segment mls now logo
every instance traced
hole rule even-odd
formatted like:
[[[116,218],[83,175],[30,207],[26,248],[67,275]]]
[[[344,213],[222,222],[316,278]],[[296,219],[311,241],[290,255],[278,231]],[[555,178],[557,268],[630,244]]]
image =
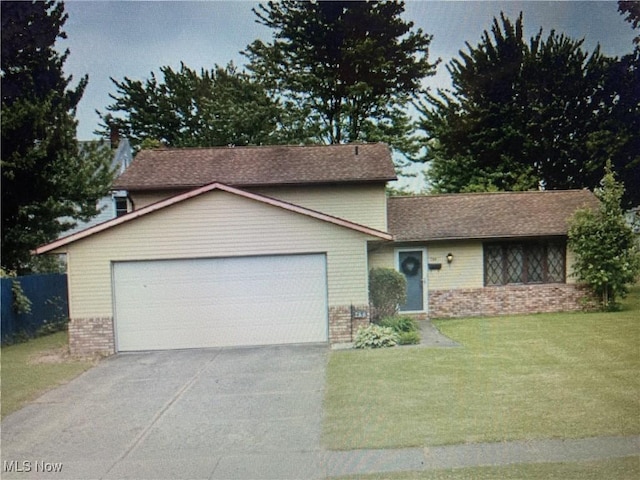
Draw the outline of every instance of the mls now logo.
[[[3,471],[7,473],[15,472],[18,473],[38,472],[53,473],[58,473],[62,471],[63,463],[56,463],[40,461],[9,461],[5,460],[3,463]]]

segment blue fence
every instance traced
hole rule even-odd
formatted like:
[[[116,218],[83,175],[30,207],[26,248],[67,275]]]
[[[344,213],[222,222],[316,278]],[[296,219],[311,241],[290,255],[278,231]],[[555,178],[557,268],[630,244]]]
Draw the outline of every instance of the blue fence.
[[[62,274],[45,274],[1,279],[1,320],[0,329],[2,342],[13,339],[14,335],[24,334],[32,336],[43,326],[64,320],[69,316],[68,303],[67,275]],[[31,313],[17,313],[13,306],[13,298],[12,285],[15,280],[19,281],[25,295],[31,302]]]

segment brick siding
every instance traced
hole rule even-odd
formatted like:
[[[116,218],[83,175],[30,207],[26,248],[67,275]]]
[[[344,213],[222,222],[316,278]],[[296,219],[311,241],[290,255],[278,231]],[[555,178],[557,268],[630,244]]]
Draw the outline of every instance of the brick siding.
[[[543,285],[514,285],[494,287],[442,290],[429,290],[429,318],[453,318],[475,316],[490,316],[512,314],[521,314],[587,310],[592,309],[596,306],[593,298],[585,286],[573,284],[547,284]]]
[[[77,318],[71,319],[68,327],[69,335],[69,342],[70,354],[78,356],[107,356],[115,353],[114,331],[113,320],[111,317],[100,317],[98,318]]]
[[[349,343],[354,341],[356,332],[360,326],[366,326],[370,323],[368,306],[333,306],[329,308],[329,340],[330,344],[343,343]],[[351,312],[364,312],[367,314],[362,318],[356,318]]]

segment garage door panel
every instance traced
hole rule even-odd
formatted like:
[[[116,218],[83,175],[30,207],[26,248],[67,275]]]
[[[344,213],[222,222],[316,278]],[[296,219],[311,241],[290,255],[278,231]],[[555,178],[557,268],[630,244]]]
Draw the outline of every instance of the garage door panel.
[[[248,325],[245,330],[239,329],[237,324],[223,324],[204,326],[200,325],[196,326],[199,334],[195,337],[188,327],[176,329],[166,325],[162,326],[157,326],[153,335],[149,335],[146,329],[128,330],[126,338],[122,339],[119,345],[119,351],[127,351],[188,348],[202,348],[222,346],[266,345],[275,343],[271,339],[278,338],[275,342],[279,344],[317,342],[325,336],[325,329],[321,326],[302,326],[294,321],[287,324],[280,324],[275,326],[255,325]],[[136,338],[135,343],[128,338]]]
[[[119,351],[157,349],[315,342],[327,341],[326,259],[324,255],[294,255],[288,256],[253,257],[165,261],[126,262],[114,263],[114,299],[115,305],[117,346]]]

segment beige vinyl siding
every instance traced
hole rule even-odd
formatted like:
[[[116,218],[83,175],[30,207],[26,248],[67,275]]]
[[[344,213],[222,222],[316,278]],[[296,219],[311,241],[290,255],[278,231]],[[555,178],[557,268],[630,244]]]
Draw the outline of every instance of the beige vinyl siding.
[[[184,192],[183,190],[170,190],[166,191],[134,192],[130,192],[129,197],[132,203],[135,210],[138,210],[144,207],[160,201],[174,196]]]
[[[387,229],[386,191],[384,184],[376,184],[356,185],[351,184],[347,185],[287,187],[286,186],[247,188],[245,190],[314,210],[383,231]],[[130,196],[136,210],[183,192],[175,189],[175,191],[149,192],[131,192]]]
[[[483,287],[483,257],[482,242],[474,241],[452,241],[454,242],[417,244],[402,244],[402,248],[427,248],[427,263],[438,263],[442,265],[440,270],[426,270],[427,284],[430,290],[465,288],[478,288]],[[369,253],[369,268],[382,267],[387,268],[395,268],[395,261],[396,249],[400,245],[382,245],[377,248],[373,248]],[[447,253],[451,253],[455,256],[453,262],[448,264],[446,258]]]
[[[458,242],[450,242],[429,244],[427,250],[428,259],[429,263],[441,263],[441,270],[428,270],[428,281],[429,289],[436,290],[444,290],[460,288],[480,288],[484,286],[483,247],[482,242],[476,241],[460,241]],[[453,256],[453,261],[448,265],[446,256],[450,252]]]
[[[387,231],[386,202],[386,192],[384,184],[380,184],[320,186],[286,187],[267,187],[246,189],[253,192],[344,219],[382,231]]]
[[[378,268],[395,268],[395,261],[394,252],[395,252],[393,244],[389,244],[387,245],[376,245],[371,247],[368,256],[369,269]]]
[[[440,263],[442,266],[440,270],[427,270],[427,282],[429,290],[442,290],[466,288],[480,288],[484,286],[483,241],[470,241],[457,241],[437,242],[410,245],[419,248],[426,247],[428,260],[429,263]],[[395,251],[396,245],[389,244],[373,247],[369,253],[369,268],[383,267],[388,268],[395,268]],[[567,248],[566,259],[566,283],[574,285],[577,281],[572,274],[573,270],[572,266],[575,259],[575,254]],[[446,257],[448,253],[453,253],[453,260],[451,264],[447,263]]]
[[[431,289],[476,288],[484,287],[484,250],[482,241],[470,241],[468,242],[458,242],[431,244],[428,249],[429,261],[442,263],[442,270],[435,272],[430,272],[429,283]],[[576,278],[571,276],[573,259],[573,254],[568,248],[565,259],[566,277],[566,283],[576,283]],[[447,265],[446,256],[449,252],[455,255],[451,265]]]
[[[68,246],[70,313],[72,318],[112,316],[111,262],[160,259],[201,258],[327,252],[328,305],[367,304],[366,241],[372,237],[345,228],[221,191],[213,191],[139,218],[86,238]]]

